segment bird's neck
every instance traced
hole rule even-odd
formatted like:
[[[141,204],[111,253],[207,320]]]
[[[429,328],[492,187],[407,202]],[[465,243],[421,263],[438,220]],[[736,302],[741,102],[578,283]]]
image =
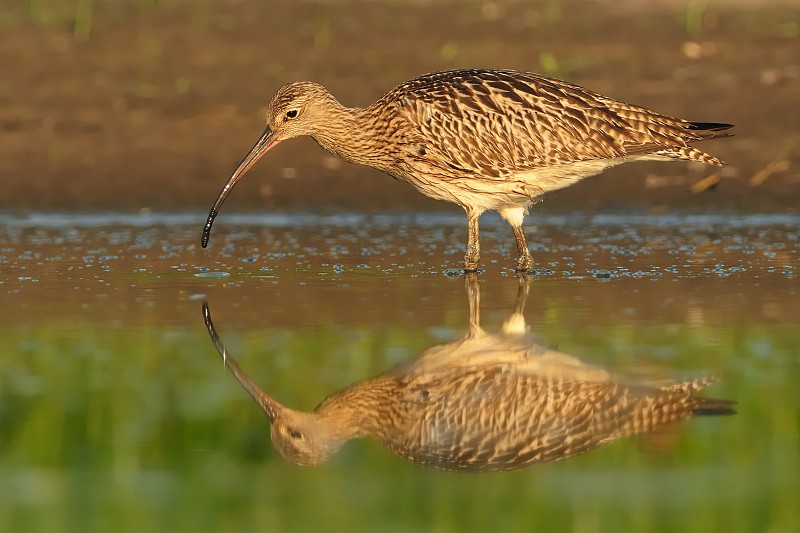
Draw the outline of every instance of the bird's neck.
[[[395,387],[391,381],[378,378],[353,385],[334,393],[321,403],[315,412],[325,423],[337,438],[345,440],[376,435],[380,433],[380,427],[385,424],[386,409],[387,403],[392,403],[389,399],[396,395],[392,394]]]
[[[379,155],[375,148],[375,121],[373,115],[368,109],[343,107],[338,101],[329,110],[325,125],[317,131],[312,133],[312,137],[325,149],[331,153],[349,162],[376,167],[376,156]]]

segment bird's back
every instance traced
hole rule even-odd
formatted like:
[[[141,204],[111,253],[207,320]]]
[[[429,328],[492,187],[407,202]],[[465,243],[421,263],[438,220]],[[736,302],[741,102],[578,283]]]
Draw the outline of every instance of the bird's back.
[[[408,377],[384,405],[380,418],[383,422],[374,436],[394,452],[414,462],[438,469],[476,471],[500,471],[556,461],[582,453],[608,442],[630,435],[649,432],[660,426],[682,420],[693,414],[731,414],[731,402],[694,397],[693,392],[704,385],[692,382],[659,388],[638,388],[611,381],[598,382],[567,380],[516,372],[504,364],[491,367]]]
[[[425,75],[403,83],[383,97],[375,106],[399,113],[414,125],[429,157],[461,175],[478,174],[483,179],[503,180],[528,171],[590,161],[606,161],[644,156],[679,158],[721,164],[717,159],[689,146],[693,142],[726,134],[720,132],[730,126],[725,124],[689,122],[611,99],[572,84],[535,74],[504,70],[458,70]]]

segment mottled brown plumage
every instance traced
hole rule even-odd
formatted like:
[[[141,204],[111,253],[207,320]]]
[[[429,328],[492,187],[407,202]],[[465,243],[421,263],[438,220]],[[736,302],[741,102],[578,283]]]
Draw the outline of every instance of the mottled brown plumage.
[[[477,282],[470,280],[471,332],[461,341],[433,347],[412,362],[329,395],[313,412],[300,412],[282,406],[253,383],[228,354],[214,330],[206,306],[204,310],[208,330],[225,363],[245,389],[258,401],[270,420],[272,443],[283,458],[298,465],[317,465],[329,459],[347,440],[370,436],[404,459],[432,468],[460,471],[502,471],[565,459],[629,435],[645,433],[665,428],[694,414],[732,414],[732,402],[695,397],[693,393],[711,382],[708,378],[669,384],[651,384],[628,380],[566,354],[551,350],[530,339],[522,316],[522,302],[499,334],[488,334],[479,327]]]
[[[640,159],[683,159],[721,166],[721,161],[689,145],[695,142],[727,135],[728,124],[690,122],[610,99],[572,84],[535,74],[505,70],[460,70],[429,74],[403,83],[367,108],[345,108],[318,83],[296,82],[281,86],[268,106],[266,130],[224,186],[210,212],[201,241],[204,248],[207,244],[213,220],[238,179],[268,150],[282,140],[310,134],[324,149],[350,162],[370,166],[411,184],[426,196],[459,204],[467,212],[469,233],[465,265],[467,272],[477,270],[480,252],[477,218],[485,211],[495,210],[512,225],[519,253],[517,270],[528,271],[533,265],[522,228],[524,215],[540,195],[569,185],[612,166]]]

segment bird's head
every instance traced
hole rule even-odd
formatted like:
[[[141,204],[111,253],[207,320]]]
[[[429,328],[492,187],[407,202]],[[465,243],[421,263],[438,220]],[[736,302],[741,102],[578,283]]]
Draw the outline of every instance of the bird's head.
[[[281,141],[304,135],[314,135],[317,127],[325,123],[325,117],[332,107],[339,105],[335,98],[322,86],[313,82],[299,81],[284,85],[274,95],[267,108],[265,129],[257,141],[236,168],[220,192],[208,216],[201,242],[203,248],[207,246],[213,221],[227,196],[241,177],[268,151]]]
[[[339,436],[335,428],[315,413],[305,413],[284,408],[272,421],[270,431],[273,445],[281,457],[288,462],[302,466],[311,466],[318,465],[326,461],[337,452],[347,439]]]
[[[305,135],[313,135],[318,124],[323,123],[326,112],[336,101],[324,87],[312,82],[300,81],[287,84],[281,87],[273,97],[268,106],[266,114],[266,125],[271,134],[271,147],[283,140]]]

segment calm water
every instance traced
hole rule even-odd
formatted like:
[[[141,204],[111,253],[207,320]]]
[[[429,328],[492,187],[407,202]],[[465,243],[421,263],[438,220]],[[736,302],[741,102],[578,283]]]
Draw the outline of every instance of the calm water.
[[[321,467],[299,467],[284,462],[271,447],[267,419],[223,366],[205,330],[200,306],[207,299],[217,328],[230,351],[258,384],[286,406],[309,411],[333,391],[413,360],[432,346],[456,342],[469,331],[469,304],[464,279],[458,272],[467,231],[462,216],[223,216],[218,221],[208,251],[198,247],[204,214],[129,215],[0,215],[0,291],[4,304],[0,371],[0,531],[149,531],[484,530],[661,531],[792,531],[800,527],[800,392],[800,327],[800,218],[788,216],[539,217],[528,232],[539,271],[528,279],[529,293],[522,315],[539,342],[614,372],[632,370],[662,379],[680,379],[715,372],[723,377],[702,394],[738,401],[736,416],[695,418],[681,424],[655,447],[648,437],[632,437],[561,462],[506,473],[464,474],[434,471],[408,463],[369,440],[352,441]],[[520,282],[511,271],[513,238],[501,221],[487,217],[482,226],[484,272],[480,275],[480,324],[489,333],[497,332],[514,311]]]

